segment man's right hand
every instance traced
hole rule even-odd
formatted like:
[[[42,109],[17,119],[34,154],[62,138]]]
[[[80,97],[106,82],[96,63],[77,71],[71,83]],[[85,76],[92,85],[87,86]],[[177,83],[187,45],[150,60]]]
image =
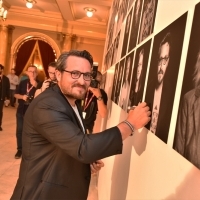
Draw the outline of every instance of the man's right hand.
[[[133,133],[134,129],[139,129],[145,126],[150,120],[150,116],[151,112],[150,113],[149,108],[145,102],[144,102],[142,103],[141,103],[137,106],[136,107],[132,107],[129,112],[128,116],[125,122],[120,123],[117,127],[118,127],[121,133],[122,139],[123,140],[125,139]]]
[[[151,112],[150,113],[149,108],[145,102],[140,103],[138,106],[137,106],[132,109],[130,109],[127,119],[127,121],[128,121],[133,125],[135,129],[139,129],[145,126],[150,120],[150,116]]]

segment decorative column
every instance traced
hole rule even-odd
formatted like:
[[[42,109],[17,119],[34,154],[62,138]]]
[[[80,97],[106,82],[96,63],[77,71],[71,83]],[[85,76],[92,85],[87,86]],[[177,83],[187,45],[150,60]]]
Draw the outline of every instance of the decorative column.
[[[71,37],[72,39],[72,35],[70,34],[63,34],[63,39],[62,52],[69,51],[71,50],[72,42]]]
[[[71,38],[72,45],[71,46],[72,51],[73,50],[77,49],[77,37],[74,33]]]
[[[8,26],[3,24],[1,25],[0,26],[0,42],[1,46],[0,47],[0,64],[2,64],[5,68],[6,66],[5,67],[6,61],[7,52],[8,36]]]
[[[7,48],[6,61],[5,65],[4,74],[6,74],[10,73],[10,69],[14,66],[11,66],[11,60],[12,56],[11,53],[12,39],[13,29],[14,31],[15,27],[11,25],[8,25],[8,33]]]

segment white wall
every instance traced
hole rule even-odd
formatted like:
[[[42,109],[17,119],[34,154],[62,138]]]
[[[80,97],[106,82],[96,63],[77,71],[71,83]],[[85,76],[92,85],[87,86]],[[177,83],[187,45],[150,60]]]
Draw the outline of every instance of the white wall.
[[[188,11],[187,23],[181,60],[178,81],[176,91],[175,101],[172,113],[172,117],[167,145],[153,134],[144,128],[135,132],[133,136],[124,141],[123,154],[104,159],[105,166],[101,171],[99,175],[98,189],[99,193],[99,200],[121,200],[125,199],[129,200],[148,199],[158,200],[162,199],[187,200],[195,200],[200,199],[200,194],[199,190],[200,182],[200,171],[184,158],[175,151],[172,148],[177,115],[179,105],[179,101],[184,70],[193,16],[195,4],[199,2],[199,0],[158,0],[157,14],[155,20],[154,33],[149,36],[143,43],[158,33],[164,28],[174,21],[183,14]],[[127,117],[127,113],[114,103],[110,101],[109,106],[109,114],[105,128],[108,128],[116,125]],[[113,80],[114,72],[114,67],[109,69],[107,80]],[[109,89],[112,85],[111,81],[106,81],[105,89],[109,94]],[[103,121],[98,121],[102,125]]]

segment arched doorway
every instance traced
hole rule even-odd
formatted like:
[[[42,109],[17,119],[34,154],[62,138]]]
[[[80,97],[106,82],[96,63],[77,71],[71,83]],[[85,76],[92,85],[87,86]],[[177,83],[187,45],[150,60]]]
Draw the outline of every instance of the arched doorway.
[[[48,73],[47,72],[48,64],[51,62],[55,61],[60,54],[60,51],[56,43],[49,37],[43,34],[33,32],[35,33],[28,33],[19,37],[13,44],[11,48],[11,64],[10,68],[15,67],[16,69],[16,73],[19,77],[20,76],[24,73],[29,65],[32,64],[36,65],[38,68],[38,79],[40,80],[44,80]]]

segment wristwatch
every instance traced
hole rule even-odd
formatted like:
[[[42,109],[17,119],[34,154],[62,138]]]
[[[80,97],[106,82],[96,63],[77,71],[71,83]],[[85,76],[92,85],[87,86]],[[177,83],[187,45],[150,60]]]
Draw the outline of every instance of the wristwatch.
[[[100,101],[103,99],[102,96],[100,96],[96,99]]]

